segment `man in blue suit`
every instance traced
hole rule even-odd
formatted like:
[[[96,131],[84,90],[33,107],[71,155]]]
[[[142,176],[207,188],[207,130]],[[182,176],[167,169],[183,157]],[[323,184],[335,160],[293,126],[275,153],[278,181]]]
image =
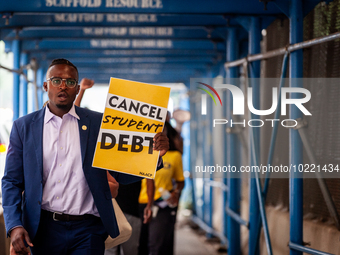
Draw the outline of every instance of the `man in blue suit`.
[[[76,107],[73,103],[79,90],[78,79],[78,70],[72,63],[64,59],[57,59],[52,62],[47,72],[44,87],[48,94],[49,102],[45,108],[18,119],[13,123],[2,186],[4,215],[7,233],[11,238],[12,245],[16,254],[29,254],[28,245],[33,255],[44,254],[91,254],[96,255],[104,253],[104,242],[108,235],[115,238],[119,232],[111,200],[111,194],[107,179],[107,171],[93,168],[92,162],[102,118],[102,114],[85,109]],[[168,140],[164,134],[160,133],[154,137],[154,149],[160,151],[160,157],[164,155],[168,149]],[[126,184],[139,180],[141,178],[109,171],[118,183]]]

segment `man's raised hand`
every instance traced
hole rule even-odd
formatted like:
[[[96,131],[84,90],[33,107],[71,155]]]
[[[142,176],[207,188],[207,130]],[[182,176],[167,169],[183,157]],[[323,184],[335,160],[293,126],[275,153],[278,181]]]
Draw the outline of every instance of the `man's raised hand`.
[[[80,89],[85,90],[92,87],[94,85],[94,81],[90,79],[86,78],[83,78],[80,83]]]

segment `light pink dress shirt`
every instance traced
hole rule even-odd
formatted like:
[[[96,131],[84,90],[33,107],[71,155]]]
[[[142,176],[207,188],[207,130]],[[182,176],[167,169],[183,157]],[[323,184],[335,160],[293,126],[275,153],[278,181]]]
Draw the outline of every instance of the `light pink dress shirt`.
[[[98,216],[99,214],[94,202],[94,200],[89,188],[83,172],[82,163],[78,122],[79,116],[76,114],[74,104],[69,112],[61,118],[53,114],[46,105],[43,133],[43,188],[42,209],[54,212],[59,212],[74,215],[92,214]]]

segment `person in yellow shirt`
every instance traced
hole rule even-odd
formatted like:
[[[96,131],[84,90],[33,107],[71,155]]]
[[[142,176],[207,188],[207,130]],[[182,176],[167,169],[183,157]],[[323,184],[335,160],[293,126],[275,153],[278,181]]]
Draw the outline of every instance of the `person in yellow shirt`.
[[[184,186],[184,179],[182,161],[182,156],[175,143],[175,137],[178,136],[178,132],[173,128],[169,122],[165,122],[165,130],[169,139],[169,149],[163,158],[164,167],[157,172],[154,180],[155,184],[155,192],[154,199],[157,213],[148,225],[144,224],[142,228],[142,232],[140,238],[140,246],[139,255],[149,254],[150,255],[173,255],[174,237],[174,232],[177,210],[180,194]],[[140,211],[141,213],[148,201],[146,180],[143,179],[139,202],[141,204]]]

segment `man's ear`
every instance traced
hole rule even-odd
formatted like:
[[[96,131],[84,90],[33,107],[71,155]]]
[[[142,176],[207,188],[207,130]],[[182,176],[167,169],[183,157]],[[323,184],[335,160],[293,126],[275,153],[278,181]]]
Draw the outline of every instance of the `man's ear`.
[[[80,85],[78,83],[77,88],[77,95],[79,93],[80,89]]]
[[[47,83],[45,82],[44,81],[43,86],[45,91],[47,92]]]

